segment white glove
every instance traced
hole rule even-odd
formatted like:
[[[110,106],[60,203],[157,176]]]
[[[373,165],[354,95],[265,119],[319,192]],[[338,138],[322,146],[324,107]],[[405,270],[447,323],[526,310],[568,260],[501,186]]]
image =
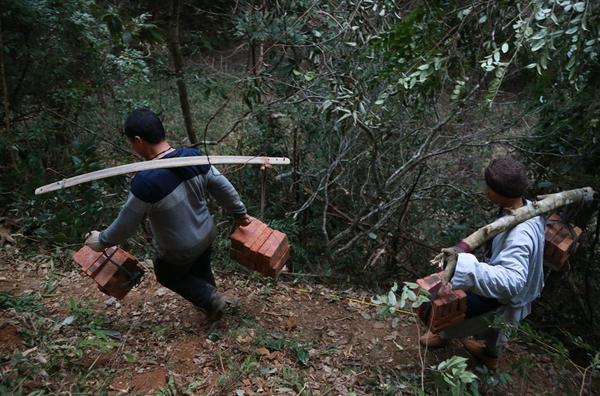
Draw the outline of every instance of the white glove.
[[[94,230],[86,234],[86,236],[85,245],[89,247],[93,250],[97,252],[101,252],[105,249],[104,248],[100,240],[100,232],[96,230]]]

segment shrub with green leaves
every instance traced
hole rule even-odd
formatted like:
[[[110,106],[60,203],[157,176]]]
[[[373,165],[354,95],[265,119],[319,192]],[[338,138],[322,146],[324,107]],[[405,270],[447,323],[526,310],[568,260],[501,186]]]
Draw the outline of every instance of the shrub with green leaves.
[[[433,371],[433,375],[437,390],[443,394],[447,394],[455,396],[470,394],[478,395],[476,383],[478,379],[477,375],[467,369],[467,358],[457,356],[453,356],[432,367]],[[468,391],[473,389],[473,393]]]

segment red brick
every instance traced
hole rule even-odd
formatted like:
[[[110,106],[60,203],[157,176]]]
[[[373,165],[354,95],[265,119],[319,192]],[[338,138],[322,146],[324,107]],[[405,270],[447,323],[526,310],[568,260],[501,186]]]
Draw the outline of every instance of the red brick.
[[[272,235],[275,231],[272,229],[268,227],[266,227],[261,234],[257,237],[252,245],[249,249],[250,251],[254,253],[258,253],[262,247],[272,236]]]
[[[446,328],[456,325],[465,320],[465,314],[461,314],[448,318],[443,319],[445,320],[440,321],[436,321],[432,322],[430,328],[432,332],[436,333]]]
[[[262,246],[256,254],[257,264],[264,266],[271,266],[279,261],[290,248],[287,239],[286,235],[278,231],[274,230],[270,237]]]
[[[545,231],[545,238],[544,257],[546,264],[550,266],[553,270],[562,270],[564,267],[570,255],[571,250],[575,242],[568,226],[562,223],[553,223],[547,225]],[[578,227],[574,226],[573,229],[577,240],[583,231]],[[561,217],[557,214],[552,214],[549,219],[551,221],[559,221]]]
[[[436,332],[443,329],[456,324],[464,320],[466,309],[466,293],[461,290],[452,290],[448,295],[436,297],[431,303],[431,308],[427,317],[424,308],[419,310],[419,316],[424,323],[430,327],[432,331]],[[442,282],[441,275],[442,277],[443,271],[417,280],[417,284],[422,288],[430,293],[435,294],[441,286]]]
[[[94,279],[101,291],[118,299],[121,299],[128,293],[132,286],[123,285],[129,280],[129,273],[144,272],[143,268],[138,265],[139,263],[137,259],[126,251],[116,247],[107,249],[105,252],[95,252],[91,248],[84,246],[73,255],[73,259],[82,267],[83,272]]]
[[[276,276],[280,271],[291,254],[287,236],[279,231],[272,229],[258,219],[253,219],[249,226],[236,228],[230,236],[232,242],[230,255],[232,259],[247,267],[255,270],[266,276]]]
[[[419,279],[415,282],[423,289],[426,290],[429,294],[434,294],[438,291],[442,284],[442,277],[443,272],[438,272],[440,273],[435,273],[428,276],[424,278]]]
[[[234,260],[246,267],[254,271],[255,267],[255,266],[252,259],[248,255],[248,254],[232,248],[230,251],[230,257]]]
[[[268,226],[257,219],[251,218],[252,221],[246,226],[240,226],[236,228],[230,236],[230,239],[232,243],[232,246],[241,251],[244,247],[249,247],[257,237],[260,233],[262,229],[263,230]]]
[[[432,320],[434,320],[434,318],[440,318],[440,319],[447,316],[450,312],[449,311],[450,305],[448,301],[443,297],[439,297],[432,301]]]
[[[261,273],[265,276],[267,276],[275,278],[281,270],[291,255],[290,249],[287,249],[284,253],[282,257],[277,261],[272,263],[271,265],[263,266]]]

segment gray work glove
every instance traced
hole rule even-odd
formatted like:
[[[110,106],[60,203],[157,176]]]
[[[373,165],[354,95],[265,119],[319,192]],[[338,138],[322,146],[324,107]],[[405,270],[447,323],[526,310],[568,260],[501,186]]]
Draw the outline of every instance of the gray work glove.
[[[85,245],[89,247],[93,250],[97,252],[101,252],[105,250],[100,240],[100,232],[96,230],[93,230],[86,234],[86,236]]]
[[[444,280],[449,283],[453,276],[457,263],[459,254],[464,252],[464,250],[456,246],[452,246],[454,247],[442,249],[442,253],[444,257],[444,267],[445,273]]]

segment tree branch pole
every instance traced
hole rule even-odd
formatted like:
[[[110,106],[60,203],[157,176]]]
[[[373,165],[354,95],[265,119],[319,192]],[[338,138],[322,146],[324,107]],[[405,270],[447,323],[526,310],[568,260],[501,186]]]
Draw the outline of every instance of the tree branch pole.
[[[587,187],[578,189],[565,191],[558,193],[547,195],[542,200],[533,202],[527,205],[513,211],[509,214],[479,229],[461,241],[459,245],[465,252],[471,252],[481,246],[487,241],[500,233],[511,229],[517,225],[536,216],[547,214],[554,211],[559,208],[572,204],[578,204],[593,201],[595,192],[591,187]],[[447,260],[448,256],[443,251],[431,261],[435,264],[446,264],[444,275],[445,280],[449,282],[456,267],[456,259]]]
[[[282,157],[263,157],[241,156],[191,156],[189,157],[169,158],[132,163],[104,169],[80,175],[59,181],[40,187],[35,190],[35,194],[37,195],[66,188],[80,184],[119,175],[153,169],[161,169],[201,165],[226,164],[242,164],[240,165],[255,164],[260,165],[264,167],[276,165],[290,165],[290,159]]]

